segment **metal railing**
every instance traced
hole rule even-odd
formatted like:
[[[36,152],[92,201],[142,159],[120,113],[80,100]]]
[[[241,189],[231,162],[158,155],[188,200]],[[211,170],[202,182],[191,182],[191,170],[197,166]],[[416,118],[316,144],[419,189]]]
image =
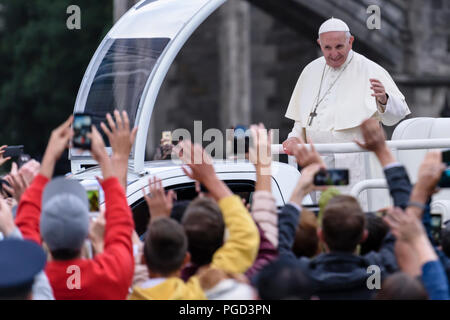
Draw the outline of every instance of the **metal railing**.
[[[394,140],[386,141],[387,146],[392,150],[414,150],[439,149],[450,148],[450,138],[439,138],[437,139],[422,139],[400,140]],[[350,142],[348,143],[318,144],[313,144],[318,153],[322,155],[331,154],[371,152],[359,147],[355,142]],[[350,194],[357,198],[362,191],[369,189],[387,189],[387,183],[385,179],[367,179],[358,182],[351,189]],[[272,154],[285,154],[285,153],[281,144],[272,144]],[[288,160],[289,164],[296,167],[297,163],[295,157],[289,155]],[[307,148],[311,148],[309,144],[306,144]]]
[[[400,140],[395,140],[385,141],[390,149],[399,150],[410,150],[431,149],[435,149],[450,148],[450,138],[441,138],[437,139],[422,139]],[[321,154],[345,153],[370,152],[364,149],[363,149],[353,142],[347,143],[336,143],[318,144],[314,144],[315,149]],[[281,144],[272,144],[272,154],[285,154],[285,153]],[[309,144],[305,144],[309,148]]]

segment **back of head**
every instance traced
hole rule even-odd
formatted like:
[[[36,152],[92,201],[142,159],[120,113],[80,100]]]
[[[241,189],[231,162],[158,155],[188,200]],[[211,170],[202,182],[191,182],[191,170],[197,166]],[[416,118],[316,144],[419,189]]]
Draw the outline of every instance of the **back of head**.
[[[366,220],[365,215],[356,199],[353,197],[345,195],[339,195],[330,200],[324,211],[322,225],[323,233],[323,237],[330,251],[353,252],[358,244],[362,239],[364,233]]]
[[[14,239],[0,240],[0,299],[15,300],[23,300],[31,298],[32,288],[35,276],[44,269],[46,262],[46,257],[45,253],[41,247],[32,241]]]
[[[148,269],[152,272],[158,273],[164,276],[167,276],[177,271],[182,267],[187,251],[187,239],[184,231],[181,225],[177,222],[169,218],[159,218],[151,222],[146,235],[144,247],[144,254]]]
[[[223,242],[225,226],[222,214],[220,209],[215,201],[206,197],[202,197],[192,201],[186,210],[182,219],[182,223],[188,239],[189,247],[189,251],[191,255],[191,261],[199,266],[209,264],[212,260],[214,253],[222,246]]]
[[[428,300],[428,295],[424,287],[421,282],[417,279],[407,274],[402,272],[398,272],[390,276],[383,282],[380,290],[375,297],[376,300]]]
[[[378,252],[381,247],[384,238],[389,230],[388,225],[384,222],[382,218],[377,216],[374,212],[366,213],[366,228],[368,232],[368,236],[366,240],[362,243],[361,248],[360,254],[365,254],[369,252],[374,251]]]
[[[173,205],[173,207],[171,213],[171,218],[175,220],[180,223],[181,223],[182,219],[187,208],[190,202],[191,201],[186,200],[182,200],[180,201],[176,201]]]
[[[40,222],[40,228],[42,237],[51,252],[54,259],[59,260],[73,259],[78,255],[88,234],[89,224],[89,206],[86,191],[82,185],[77,181],[59,177],[48,183],[44,190],[42,198],[42,210]]]
[[[314,257],[319,251],[319,240],[317,234],[318,223],[315,214],[312,212],[307,210],[303,210],[300,218],[300,222],[296,231],[295,239],[293,245],[292,250],[297,257]]]
[[[310,280],[295,263],[295,260],[287,258],[281,258],[264,267],[262,271],[258,274],[254,280],[259,296],[263,300],[280,300],[301,299],[303,300],[310,299],[312,294],[312,289]]]

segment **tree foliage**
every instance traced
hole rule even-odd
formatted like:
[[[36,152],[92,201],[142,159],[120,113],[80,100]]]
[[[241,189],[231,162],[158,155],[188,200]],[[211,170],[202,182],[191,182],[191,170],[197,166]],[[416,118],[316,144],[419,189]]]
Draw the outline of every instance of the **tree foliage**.
[[[51,131],[55,127],[71,114],[82,78],[90,60],[100,42],[112,25],[112,1],[72,0],[0,0],[1,11],[0,20],[0,144],[16,145],[22,143],[25,147],[25,152],[38,157],[42,154]],[[81,9],[81,30],[69,30],[66,25],[66,21],[70,15],[65,12],[70,5],[78,5]]]

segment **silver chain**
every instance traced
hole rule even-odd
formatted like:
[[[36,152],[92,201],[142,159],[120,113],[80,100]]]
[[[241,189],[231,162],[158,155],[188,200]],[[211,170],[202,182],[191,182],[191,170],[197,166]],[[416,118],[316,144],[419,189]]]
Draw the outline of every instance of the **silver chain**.
[[[339,79],[347,67],[351,62],[353,59],[353,55],[350,60],[344,67],[342,71],[341,71],[336,79],[331,85],[320,100],[319,102],[319,99],[320,95],[326,68],[327,64],[325,63],[322,74],[321,81],[318,94],[316,100],[317,101],[314,110],[312,110],[314,108],[311,108],[311,111],[310,114],[315,113],[316,113],[317,109],[319,105],[331,90]]]

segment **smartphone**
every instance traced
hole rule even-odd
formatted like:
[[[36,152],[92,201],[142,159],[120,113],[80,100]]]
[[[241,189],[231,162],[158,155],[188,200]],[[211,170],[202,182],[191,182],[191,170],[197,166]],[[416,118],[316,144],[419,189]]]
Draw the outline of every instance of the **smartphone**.
[[[91,115],[84,113],[74,113],[73,128],[74,132],[73,141],[73,147],[78,148],[85,150],[90,150],[91,146],[91,139],[87,136],[89,132],[91,134],[92,119]]]
[[[442,162],[446,164],[448,165],[446,166],[450,166],[450,149],[442,151]]]
[[[97,214],[100,212],[100,208],[99,204],[100,200],[100,192],[99,188],[94,186],[91,186],[86,188],[87,195],[89,207],[89,212],[92,214]]]
[[[162,134],[162,138],[163,142],[162,145],[168,145],[172,144],[172,135],[171,131],[163,131]]]
[[[18,157],[23,154],[23,150],[24,146],[22,145],[18,145],[20,146],[9,146],[4,149],[3,157],[5,158],[8,157]]]
[[[319,186],[343,186],[349,184],[349,169],[331,169],[327,170],[321,169],[314,177],[314,185]]]
[[[446,169],[442,174],[440,179],[438,183],[438,186],[442,188],[450,188],[450,169]]]
[[[431,234],[433,238],[437,244],[440,244],[441,240],[441,236],[442,218],[442,214],[431,214],[430,227],[431,225]]]

